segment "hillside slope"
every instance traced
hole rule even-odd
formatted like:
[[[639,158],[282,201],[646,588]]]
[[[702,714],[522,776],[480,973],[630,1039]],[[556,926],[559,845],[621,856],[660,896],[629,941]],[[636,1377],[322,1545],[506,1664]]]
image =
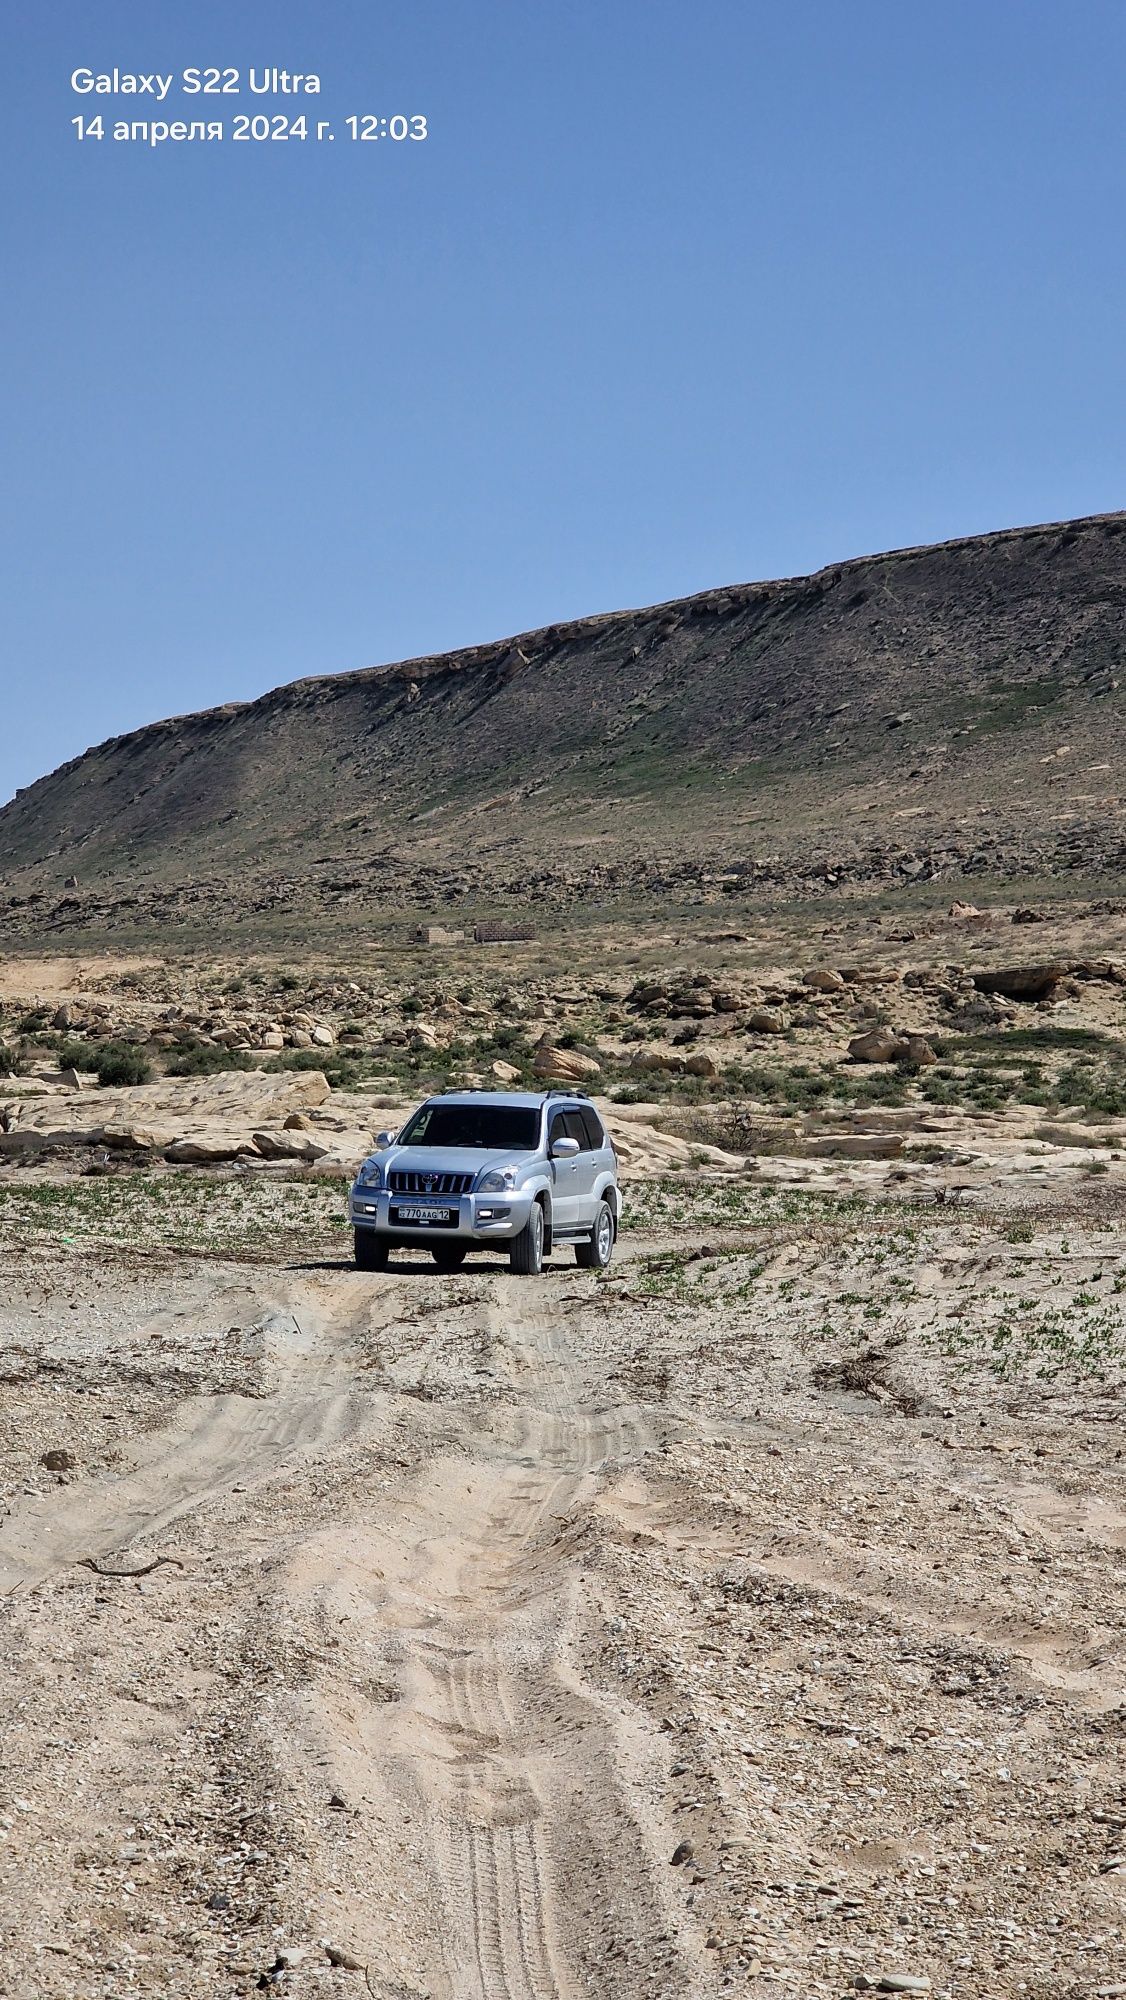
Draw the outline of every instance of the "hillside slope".
[[[1126,515],[1007,532],[844,563],[803,579],[730,587],[650,609],[589,618],[452,654],[293,683],[254,702],[160,722],[98,746],[22,792],[0,812],[0,921],[9,931],[168,920],[196,901],[211,909],[453,905],[655,890],[717,872],[776,883],[1090,871],[1113,876],[1126,866],[1122,804],[1123,694],[1117,683],[1126,654]]]

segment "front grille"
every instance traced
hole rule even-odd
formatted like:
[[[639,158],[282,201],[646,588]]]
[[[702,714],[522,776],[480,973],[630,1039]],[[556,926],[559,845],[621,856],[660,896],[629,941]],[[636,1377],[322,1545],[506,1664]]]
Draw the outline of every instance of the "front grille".
[[[397,1194],[407,1194],[443,1196],[459,1196],[469,1191],[474,1175],[466,1172],[429,1173],[412,1170],[391,1170],[389,1176],[390,1190]]]

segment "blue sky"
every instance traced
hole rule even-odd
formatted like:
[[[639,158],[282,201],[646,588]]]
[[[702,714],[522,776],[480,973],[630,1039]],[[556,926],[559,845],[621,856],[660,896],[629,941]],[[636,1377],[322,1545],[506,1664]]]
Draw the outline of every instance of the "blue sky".
[[[3,400],[0,799],[90,744],[154,717],[254,695],[285,680],[498,637],[536,624],[750,578],[796,573],[854,553],[1124,505],[1126,9],[1116,0],[948,0],[935,9],[889,0],[573,0],[550,6],[457,0],[80,0],[9,0],[3,23],[1,396]],[[332,121],[333,143],[129,146],[74,138],[73,116],[197,116],[202,105],[224,117],[286,111]],[[71,70],[174,71],[209,64],[319,72],[320,97],[76,97]],[[426,143],[351,143],[344,118],[423,112]]]

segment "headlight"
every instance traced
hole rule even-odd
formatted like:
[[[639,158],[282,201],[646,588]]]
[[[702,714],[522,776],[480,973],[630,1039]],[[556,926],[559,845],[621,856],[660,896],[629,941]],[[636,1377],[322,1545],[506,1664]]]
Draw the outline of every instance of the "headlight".
[[[364,1162],[359,1171],[356,1184],[369,1188],[379,1188],[382,1184],[382,1168],[378,1160],[370,1159]]]
[[[477,1192],[482,1193],[495,1193],[512,1190],[516,1183],[516,1171],[512,1168],[487,1170],[477,1182]]]

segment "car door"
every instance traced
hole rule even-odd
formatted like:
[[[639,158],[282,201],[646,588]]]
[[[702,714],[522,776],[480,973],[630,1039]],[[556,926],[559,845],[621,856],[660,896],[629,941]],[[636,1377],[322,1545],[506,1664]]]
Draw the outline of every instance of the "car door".
[[[585,1227],[592,1224],[596,1208],[595,1187],[598,1174],[598,1155],[592,1147],[590,1134],[581,1109],[574,1107],[564,1113],[566,1134],[579,1142],[580,1151],[574,1162],[575,1227]]]
[[[575,1158],[551,1159],[552,1179],[552,1210],[553,1230],[564,1234],[575,1228],[578,1207],[577,1174],[581,1154]],[[551,1115],[548,1133],[547,1149],[550,1159],[556,1139],[579,1136],[568,1128],[566,1111],[557,1108]]]

